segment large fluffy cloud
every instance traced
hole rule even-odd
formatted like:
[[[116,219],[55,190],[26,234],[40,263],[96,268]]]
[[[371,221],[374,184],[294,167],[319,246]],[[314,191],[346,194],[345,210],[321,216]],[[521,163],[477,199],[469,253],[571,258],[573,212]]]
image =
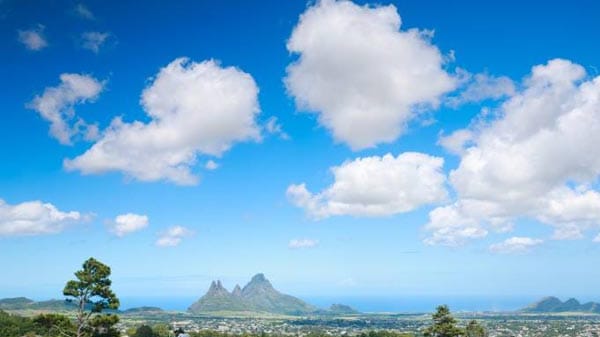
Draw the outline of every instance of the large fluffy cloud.
[[[61,83],[58,86],[45,88],[43,95],[37,95],[32,101],[27,104],[27,107],[35,110],[46,120],[50,123],[50,134],[63,144],[71,144],[73,136],[83,132],[85,138],[92,138],[97,132],[97,126],[89,124],[75,114],[74,107],[76,105],[95,100],[103,89],[104,83],[90,76],[86,75],[67,73],[59,75]]]
[[[443,58],[439,51],[430,41],[430,33],[414,29],[400,30],[401,20],[394,5],[374,7],[359,6],[349,1],[322,0],[307,9],[294,29],[287,45],[289,51],[298,55],[298,60],[288,67],[285,82],[289,92],[295,99],[299,107],[317,113],[320,124],[331,130],[335,139],[348,144],[354,149],[372,147],[379,143],[395,141],[404,130],[408,121],[425,105],[436,106],[441,95],[453,89],[457,82],[443,68]]]
[[[78,170],[85,174],[93,174],[111,171],[120,171],[130,176],[143,181],[167,180],[180,184],[195,184],[199,179],[190,171],[199,155],[220,156],[236,142],[260,139],[260,129],[257,125],[255,119],[260,110],[257,97],[258,87],[250,75],[234,67],[222,67],[213,60],[196,63],[184,58],[179,58],[170,63],[157,74],[153,81],[142,93],[141,103],[149,118],[149,122],[136,121],[128,123],[116,118],[107,129],[102,132],[101,137],[88,151],[76,158],[65,161],[65,167],[70,170]]]
[[[594,188],[600,173],[600,77],[587,78],[584,68],[567,60],[555,59],[546,64],[533,67],[531,75],[524,80],[522,90],[502,104],[495,118],[484,124],[478,124],[469,130],[460,130],[467,135],[464,148],[455,151],[462,154],[459,166],[450,173],[450,180],[458,196],[457,203],[432,211],[427,227],[433,233],[428,242],[450,243],[480,236],[484,227],[491,225],[494,229],[510,227],[512,221],[521,217],[532,218],[553,226],[555,239],[573,239],[582,237],[585,231],[594,228],[600,228],[600,193]],[[447,234],[448,228],[462,229],[480,227],[479,235],[472,235],[473,231],[457,230]],[[447,212],[451,217],[435,216],[442,211]]]
[[[409,152],[401,154],[396,157],[390,154],[381,157],[377,156],[356,159],[331,168],[334,178],[334,183],[323,191],[317,194],[310,193],[304,184],[290,185],[287,190],[288,197],[296,206],[304,208],[308,215],[313,218],[319,219],[337,215],[370,216],[384,216],[411,211],[423,205],[440,202],[447,197],[445,186],[446,177],[443,172],[443,159],[422,154]]]
[[[8,204],[3,200],[0,199],[0,236],[12,236],[33,235],[52,234],[60,232],[65,229],[68,225],[84,221],[89,217],[75,211],[64,212],[59,210],[52,204],[39,201],[29,201],[14,205]]]

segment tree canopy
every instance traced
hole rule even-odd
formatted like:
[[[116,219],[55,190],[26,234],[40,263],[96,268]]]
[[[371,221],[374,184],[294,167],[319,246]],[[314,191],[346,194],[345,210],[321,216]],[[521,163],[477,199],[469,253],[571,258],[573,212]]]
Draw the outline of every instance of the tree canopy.
[[[82,264],[82,269],[75,272],[76,279],[68,281],[63,291],[68,301],[74,302],[77,306],[76,325],[76,337],[91,336],[112,336],[112,326],[118,322],[118,317],[115,315],[101,315],[103,311],[109,309],[118,309],[120,304],[119,300],[111,288],[112,281],[110,280],[111,268],[94,258],[90,258]]]
[[[471,320],[467,325],[465,329],[465,337],[486,337],[487,333],[484,327],[478,322],[474,320]]]
[[[436,312],[432,316],[433,324],[429,327],[425,329],[424,334],[427,337],[459,337],[464,335],[464,330],[457,326],[457,322],[455,318],[451,315],[448,305],[442,305],[438,306]]]

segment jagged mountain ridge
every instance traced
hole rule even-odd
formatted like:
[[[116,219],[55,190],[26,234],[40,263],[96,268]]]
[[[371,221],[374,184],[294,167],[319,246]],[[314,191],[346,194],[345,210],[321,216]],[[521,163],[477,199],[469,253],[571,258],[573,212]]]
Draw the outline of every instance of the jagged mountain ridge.
[[[238,284],[230,294],[222,285],[220,281],[213,281],[207,293],[196,302],[189,307],[188,311],[196,313],[223,311],[238,311],[261,312],[292,315],[300,315],[318,312],[317,308],[295,297],[289,295],[283,294],[276,290],[263,274],[257,274],[241,289]]]
[[[210,312],[226,310],[231,311],[245,311],[247,306],[240,300],[241,296],[241,291],[235,295],[231,294],[228,290],[223,287],[220,281],[213,281],[206,294],[196,302],[189,307],[187,311],[194,312]]]
[[[571,312],[600,313],[600,303],[593,302],[589,302],[582,304],[577,300],[573,298],[571,298],[564,302],[556,297],[547,297],[530,305],[522,310],[523,312],[540,313],[550,313]]]

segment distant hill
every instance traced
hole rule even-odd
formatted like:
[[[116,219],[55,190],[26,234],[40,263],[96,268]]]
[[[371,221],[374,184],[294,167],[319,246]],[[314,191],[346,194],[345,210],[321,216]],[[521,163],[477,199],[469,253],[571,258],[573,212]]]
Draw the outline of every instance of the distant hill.
[[[58,311],[73,310],[75,307],[75,305],[71,303],[64,300],[53,300],[41,301],[37,302],[33,300],[23,297],[18,297],[16,298],[10,298],[0,299],[0,309],[5,310],[37,310]]]
[[[29,305],[36,302],[32,300],[24,297],[18,297],[16,298],[10,298],[0,299],[0,309],[9,310],[16,310]]]
[[[547,297],[530,305],[522,310],[523,312],[538,313],[550,313],[571,312],[594,313],[600,314],[600,303],[590,302],[582,304],[577,300],[573,298],[566,300],[568,301],[563,302],[559,299],[555,297]]]
[[[341,304],[334,304],[330,306],[329,311],[330,313],[335,314],[358,314],[359,312],[353,308],[347,305]]]
[[[196,302],[189,307],[188,311],[193,313],[228,312],[260,312],[276,314],[296,315],[315,314],[321,314],[323,311],[295,297],[289,295],[283,294],[276,290],[263,274],[258,274],[253,277],[249,283],[242,288],[237,285],[231,293],[221,285],[221,281],[213,281],[207,293]],[[350,307],[335,307],[335,308],[347,310]]]
[[[141,307],[137,307],[128,309],[121,312],[123,314],[129,315],[150,314],[157,314],[162,313],[165,311],[164,310],[158,307],[148,306],[143,306]]]
[[[10,298],[0,299],[0,310],[25,310],[48,311],[67,311],[76,310],[77,308],[76,304],[65,300],[54,299],[42,301],[36,301],[23,297],[18,297],[16,298]],[[115,313],[120,311],[110,309],[105,311]],[[91,305],[86,305],[86,309],[91,309]]]

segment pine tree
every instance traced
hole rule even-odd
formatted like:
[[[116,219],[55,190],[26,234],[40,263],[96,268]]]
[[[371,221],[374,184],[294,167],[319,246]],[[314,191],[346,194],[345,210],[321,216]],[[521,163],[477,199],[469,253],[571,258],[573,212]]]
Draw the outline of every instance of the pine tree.
[[[109,336],[113,334],[113,327],[118,321],[118,317],[114,315],[103,315],[101,312],[107,309],[118,309],[120,302],[110,287],[112,282],[109,278],[111,271],[110,267],[93,258],[90,258],[84,262],[81,270],[75,272],[76,280],[72,280],[68,281],[62,293],[67,297],[67,301],[73,302],[77,305],[76,326],[76,337],[91,336]]]
[[[465,337],[486,337],[487,333],[485,329],[481,324],[474,320],[471,320],[468,324],[465,329]]]
[[[451,314],[449,309],[447,305],[442,305],[437,307],[436,313],[432,314],[433,323],[431,326],[425,329],[424,334],[427,337],[459,337],[464,335],[465,331],[457,326],[456,325],[457,321]]]

